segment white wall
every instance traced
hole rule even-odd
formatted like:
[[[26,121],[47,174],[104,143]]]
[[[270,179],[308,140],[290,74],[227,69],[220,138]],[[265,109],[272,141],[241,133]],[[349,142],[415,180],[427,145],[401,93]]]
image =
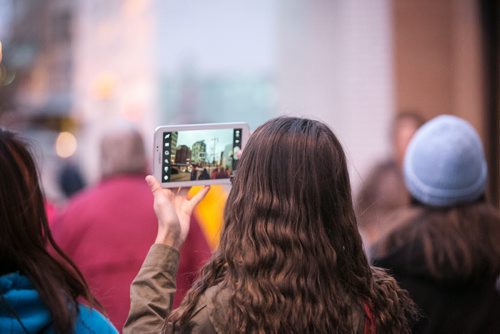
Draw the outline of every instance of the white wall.
[[[391,17],[390,0],[319,0],[313,1],[291,0],[281,0],[280,13],[278,71],[278,113],[310,117],[321,120],[329,124],[344,146],[350,164],[351,180],[354,189],[358,188],[361,178],[375,161],[388,153],[389,145],[387,131],[393,111],[393,99]]]
[[[120,115],[137,121],[146,135],[152,129],[162,113],[159,97],[165,92],[159,91],[159,76],[178,75],[187,61],[192,61],[200,75],[264,73],[272,76],[272,91],[276,93],[277,107],[268,117],[283,113],[310,117],[322,120],[331,126],[344,145],[350,162],[352,183],[355,188],[372,163],[388,151],[387,129],[393,110],[391,60],[391,9],[389,0],[274,0],[242,1],[219,0],[208,3],[197,1],[184,2],[153,0],[102,1],[96,0],[80,0],[78,4],[77,29],[75,37],[75,114],[81,118],[86,132],[86,147],[83,151],[85,169],[96,179],[95,146],[98,132]],[[99,96],[99,91],[107,88],[110,96]],[[243,120],[250,115],[240,115]]]

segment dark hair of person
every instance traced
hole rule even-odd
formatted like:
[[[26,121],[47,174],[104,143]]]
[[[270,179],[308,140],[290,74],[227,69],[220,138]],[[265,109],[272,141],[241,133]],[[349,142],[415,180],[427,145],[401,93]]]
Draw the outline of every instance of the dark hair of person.
[[[39,182],[37,169],[34,161],[26,145],[11,132],[0,128],[0,274],[18,271],[29,278],[31,282],[40,295],[41,299],[52,315],[54,327],[57,333],[67,333],[72,332],[78,310],[77,298],[82,297],[88,301],[91,306],[101,308],[99,304],[91,294],[87,285],[81,273],[73,263],[62,251],[53,240],[48,224],[44,204],[44,199]],[[61,259],[56,260],[51,253]]]
[[[425,123],[425,118],[415,111],[408,110],[404,110],[399,112],[395,115],[395,116],[392,123],[392,128],[395,129],[398,125],[400,123],[409,121],[414,123],[415,124],[415,128],[418,128]]]
[[[407,315],[412,312],[412,303],[405,292],[399,289],[395,281],[380,270],[370,268],[363,250],[352,206],[351,191],[345,155],[338,140],[327,126],[317,121],[287,117],[281,117],[264,123],[252,135],[242,155],[225,208],[223,229],[219,247],[209,263],[203,269],[201,275],[180,306],[167,320],[182,328],[189,329],[189,320],[201,295],[211,286],[219,285],[232,291],[226,316],[228,320],[223,332],[234,333],[312,333],[351,333],[354,324],[353,309],[361,310],[368,304],[375,319],[378,331],[386,333],[407,331]]]
[[[438,279],[443,279],[461,277],[465,280],[473,280],[479,278],[488,277],[494,281],[500,274],[500,220],[500,214],[483,196],[475,202],[442,208],[427,206],[412,198],[412,208],[415,212],[406,222],[402,222],[400,226],[373,248],[374,256],[381,257],[404,246],[408,246],[408,249],[422,249],[425,264],[432,276]]]

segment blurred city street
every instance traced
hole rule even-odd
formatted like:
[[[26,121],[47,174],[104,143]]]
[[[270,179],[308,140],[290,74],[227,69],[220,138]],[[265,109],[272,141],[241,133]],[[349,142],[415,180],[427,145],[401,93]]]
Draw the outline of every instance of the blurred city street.
[[[367,0],[345,1],[257,0],[251,2],[220,0],[215,3],[147,0],[102,1],[94,0],[0,0],[0,42],[2,46],[0,74],[0,123],[35,139],[47,196],[57,203],[67,200],[59,185],[61,170],[69,165],[78,168],[87,184],[94,184],[99,178],[98,138],[112,125],[119,123],[135,124],[144,135],[150,155],[154,128],[160,125],[176,124],[244,121],[254,129],[268,119],[281,114],[312,117],[324,121],[332,127],[346,147],[352,183],[355,193],[375,161],[392,154],[388,136],[392,116],[402,111],[413,111],[426,118],[445,113],[458,115],[467,119],[476,127],[491,152],[498,152],[498,112],[494,76],[484,78],[488,66],[495,66],[494,48],[485,48],[483,41],[493,36],[489,8],[491,1],[415,1]],[[492,170],[498,171],[498,158],[491,157]],[[496,172],[492,181],[496,186],[500,178]]]

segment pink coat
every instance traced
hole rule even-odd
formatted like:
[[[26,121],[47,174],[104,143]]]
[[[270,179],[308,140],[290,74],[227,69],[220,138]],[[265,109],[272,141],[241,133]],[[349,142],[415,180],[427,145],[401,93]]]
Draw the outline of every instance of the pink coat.
[[[72,259],[82,272],[94,294],[103,305],[114,325],[118,328],[122,328],[127,317],[130,304],[129,294],[131,282],[138,272],[145,257],[156,236],[157,222],[153,209],[153,197],[142,175],[128,175],[106,179],[93,188],[86,190],[72,198],[67,206],[55,220],[52,230],[57,243]],[[173,303],[177,305],[191,285],[197,272],[210,256],[210,250],[206,240],[197,222],[193,219],[188,237],[181,251],[180,264],[177,280],[178,289]]]

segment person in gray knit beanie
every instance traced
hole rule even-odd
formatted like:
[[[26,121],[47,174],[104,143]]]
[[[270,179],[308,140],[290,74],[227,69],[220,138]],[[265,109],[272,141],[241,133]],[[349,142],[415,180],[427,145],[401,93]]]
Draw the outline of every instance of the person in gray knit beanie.
[[[442,115],[425,124],[415,135],[410,143],[404,159],[404,177],[407,188],[413,197],[419,201],[430,206],[445,207],[476,201],[485,192],[487,175],[487,166],[480,138],[472,126],[465,121],[455,116],[447,115]]]
[[[455,116],[443,115],[431,120],[422,126],[413,137],[404,158],[403,170],[406,186],[412,197],[412,205],[405,210],[402,221],[394,224],[396,228],[371,249],[374,264],[390,270],[402,287],[408,290],[421,312],[421,318],[412,329],[413,333],[500,333],[500,295],[494,284],[500,275],[500,214],[487,200],[485,194],[488,173],[483,147],[476,131],[468,122]]]

